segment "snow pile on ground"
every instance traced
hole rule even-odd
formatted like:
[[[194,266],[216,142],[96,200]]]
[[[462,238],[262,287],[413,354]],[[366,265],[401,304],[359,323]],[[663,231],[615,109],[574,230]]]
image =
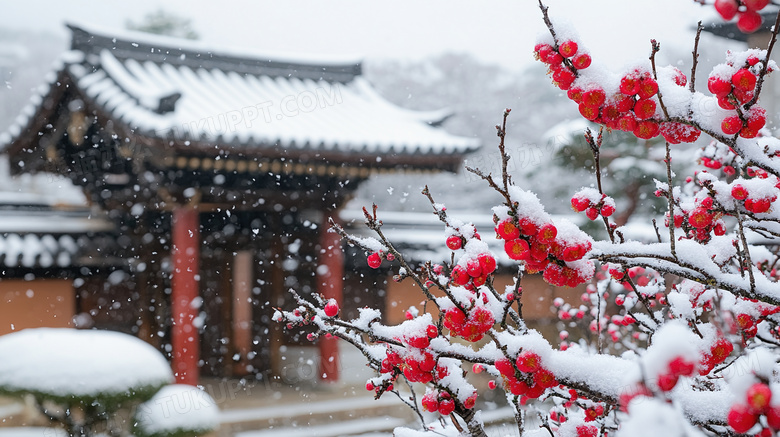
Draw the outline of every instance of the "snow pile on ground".
[[[137,422],[134,428],[134,434],[138,437],[162,437],[174,435],[186,435],[207,433],[219,427],[219,410],[215,402],[205,391],[193,386],[176,384],[164,387],[151,399],[138,407],[135,416]]]
[[[46,428],[42,427],[0,427],[0,437],[68,437],[67,433],[61,429],[49,427]]]
[[[23,330],[0,337],[0,393],[12,394],[33,393],[54,399],[90,398],[97,397],[119,400],[154,393],[161,387],[174,381],[169,365],[163,355],[150,345],[133,336],[117,332],[60,328],[38,328]]]

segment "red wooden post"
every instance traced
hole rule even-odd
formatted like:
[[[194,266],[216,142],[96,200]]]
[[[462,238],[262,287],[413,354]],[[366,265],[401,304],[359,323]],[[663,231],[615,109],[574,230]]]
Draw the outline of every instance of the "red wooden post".
[[[319,293],[326,299],[335,299],[341,309],[343,301],[343,285],[344,263],[340,237],[336,232],[329,232],[329,224],[326,217],[321,225],[320,240],[320,252],[318,272]],[[337,338],[325,338],[324,336],[319,338],[320,364],[320,377],[321,381],[336,382],[339,378],[339,350]]]
[[[172,254],[174,269],[171,280],[172,292],[171,298],[173,323],[172,332],[172,345],[173,349],[172,364],[173,370],[177,383],[196,385],[198,380],[199,372],[198,364],[199,358],[199,333],[193,322],[198,314],[198,309],[191,304],[199,295],[199,284],[198,280],[200,255],[200,225],[198,209],[187,206],[181,206],[174,209],[172,217],[172,237],[173,247]]]

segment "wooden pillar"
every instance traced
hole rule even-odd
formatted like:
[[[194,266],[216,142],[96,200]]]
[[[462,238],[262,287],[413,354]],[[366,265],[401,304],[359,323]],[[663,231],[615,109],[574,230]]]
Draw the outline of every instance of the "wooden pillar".
[[[343,306],[343,286],[344,262],[340,237],[336,232],[329,232],[329,226],[326,215],[320,227],[320,247],[318,263],[318,291],[326,299],[335,299],[341,309]],[[320,377],[321,381],[336,382],[339,378],[339,357],[338,338],[330,338],[320,337],[319,341],[320,363]]]
[[[171,280],[172,292],[171,296],[173,324],[172,331],[172,343],[173,351],[172,364],[177,383],[193,385],[197,384],[199,374],[198,363],[200,355],[199,346],[199,332],[194,322],[199,310],[191,304],[199,295],[200,227],[199,213],[197,209],[190,206],[179,206],[173,210],[172,225],[172,240],[173,244],[172,255],[174,268]]]
[[[280,220],[275,219],[269,221],[269,225],[272,227],[273,233],[271,245],[271,256],[266,265],[270,266],[270,292],[269,301],[272,307],[282,307],[284,304],[284,287],[285,273],[282,267],[285,249],[282,240],[282,232]],[[283,366],[282,355],[282,347],[285,341],[283,330],[283,325],[276,323],[271,323],[269,335],[269,345],[270,373],[273,378],[281,378]]]
[[[233,260],[233,266],[232,327],[233,349],[240,357],[239,361],[234,364],[233,374],[243,375],[247,374],[247,368],[249,364],[248,355],[252,348],[252,303],[251,298],[252,274],[253,252],[243,249],[235,254]]]

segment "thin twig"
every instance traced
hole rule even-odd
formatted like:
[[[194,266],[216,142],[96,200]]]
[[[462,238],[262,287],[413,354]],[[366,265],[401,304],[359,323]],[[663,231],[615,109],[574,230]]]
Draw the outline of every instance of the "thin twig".
[[[500,127],[496,126],[498,135],[500,139],[499,146],[498,146],[501,157],[502,163],[502,175],[503,187],[505,191],[508,191],[508,180],[509,178],[507,169],[507,165],[510,158],[508,154],[505,151],[505,142],[507,119],[511,109],[507,108],[504,111],[502,124]]]
[[[695,88],[696,74],[698,63],[699,53],[698,55],[698,50],[701,33],[703,29],[702,21],[697,22],[697,28],[694,46],[692,53],[693,60],[692,65],[690,77],[689,87],[689,91],[694,94]]]
[[[657,326],[661,324],[661,322],[655,315],[650,304],[649,300],[639,291],[637,286],[633,279],[627,274],[625,274],[624,279],[629,285],[632,290],[637,296],[639,300],[643,305],[648,314],[656,325]],[[647,327],[648,329],[655,330],[655,328]],[[627,271],[627,269],[623,268]]]
[[[744,227],[743,229],[741,214],[737,208],[734,213],[738,223],[738,230],[741,241],[743,248],[745,259],[746,268],[748,272],[750,283],[751,289],[751,293],[755,294],[755,280],[753,272],[753,265],[747,241],[745,236]],[[780,17],[780,13],[778,16]]]
[[[654,79],[657,81],[658,80],[657,73],[655,57],[658,51],[660,51],[660,44],[655,39],[651,39],[651,54],[649,58],[651,62],[651,65]],[[659,87],[657,95],[658,99],[666,120],[669,120],[669,114],[663,99],[662,93]]]
[[[674,198],[672,182],[671,157],[670,150],[670,146],[669,142],[665,142],[666,152],[665,160],[667,176],[667,193],[669,213],[670,248],[673,258],[677,259],[676,250],[675,226],[674,213]]]
[[[603,197],[605,194],[603,190],[600,162],[600,148],[602,144],[603,136],[603,126],[601,126],[598,135],[594,140],[592,131],[587,127],[584,135],[585,139],[591,150],[594,160],[594,170],[597,182],[598,191]],[[614,229],[610,226],[609,219],[606,217],[602,216],[605,226],[611,242],[615,243]]]
[[[384,235],[381,230],[382,222],[376,219],[376,212],[377,206],[373,204],[373,217],[364,207],[364,213],[366,217],[368,227],[377,234],[383,244],[405,270],[407,272],[406,276],[411,277],[421,289],[428,299],[434,303],[439,308],[434,296],[430,292],[424,281],[414,271],[408,264],[403,256]],[[351,244],[367,250],[371,249],[365,246],[361,242],[350,235],[338,224],[331,217],[329,220],[330,227],[344,239]]]
[[[598,294],[597,307],[596,320],[597,338],[597,342],[598,354],[602,354],[602,338],[601,309],[602,291],[597,288],[596,293]]]
[[[539,0],[539,6],[542,12],[543,16],[543,20],[551,34],[552,37],[555,43],[556,47],[558,46],[558,38],[548,14],[548,7],[543,4],[541,0]]]
[[[761,71],[758,78],[753,98],[748,103],[744,105],[746,109],[750,109],[758,100],[761,92],[763,83],[768,70],[768,66],[772,51],[777,39],[778,33],[780,29],[780,12],[779,10],[771,33],[771,39],[768,46],[766,55],[763,61]]]
[[[655,218],[654,219],[653,217],[652,222],[657,238],[658,242],[661,243],[662,241],[657,223],[657,222]]]
[[[420,411],[418,406],[417,401],[416,393],[411,383],[404,377],[405,384],[406,383],[410,390],[412,397],[411,401],[412,405],[408,405],[410,403],[404,402],[414,410],[418,417],[421,422],[423,429],[425,426],[425,421],[421,411]],[[401,400],[404,401],[398,393],[396,393]]]

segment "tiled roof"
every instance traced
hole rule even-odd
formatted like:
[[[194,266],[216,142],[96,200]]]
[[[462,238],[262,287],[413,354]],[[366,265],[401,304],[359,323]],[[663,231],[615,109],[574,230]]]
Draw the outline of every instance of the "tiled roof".
[[[4,268],[66,268],[94,264],[110,264],[110,247],[113,243],[113,225],[104,218],[91,217],[88,210],[61,211],[44,207],[31,207],[3,205],[0,209],[0,271]],[[105,255],[100,255],[100,251],[106,251]],[[94,255],[98,256],[94,259],[87,259]]]
[[[59,267],[69,267],[78,250],[78,245],[75,239],[69,235],[63,235],[56,237],[50,234],[39,235],[29,234],[3,233],[0,237],[0,266],[9,267],[21,267],[30,268],[41,267],[46,268],[54,266]]]
[[[214,49],[189,41],[132,33],[115,36],[71,26],[73,33],[72,50],[63,57],[62,67],[89,99],[136,132],[145,136],[222,144],[242,149],[259,148],[275,148],[289,151],[308,150],[346,154],[397,155],[461,155],[479,147],[476,139],[454,136],[433,125],[447,115],[440,112],[416,112],[397,107],[381,97],[361,75],[361,64],[355,60],[313,61]],[[0,138],[0,143],[7,143],[24,128],[22,122],[34,112],[29,109],[7,136]],[[40,97],[32,102],[40,104]]]

